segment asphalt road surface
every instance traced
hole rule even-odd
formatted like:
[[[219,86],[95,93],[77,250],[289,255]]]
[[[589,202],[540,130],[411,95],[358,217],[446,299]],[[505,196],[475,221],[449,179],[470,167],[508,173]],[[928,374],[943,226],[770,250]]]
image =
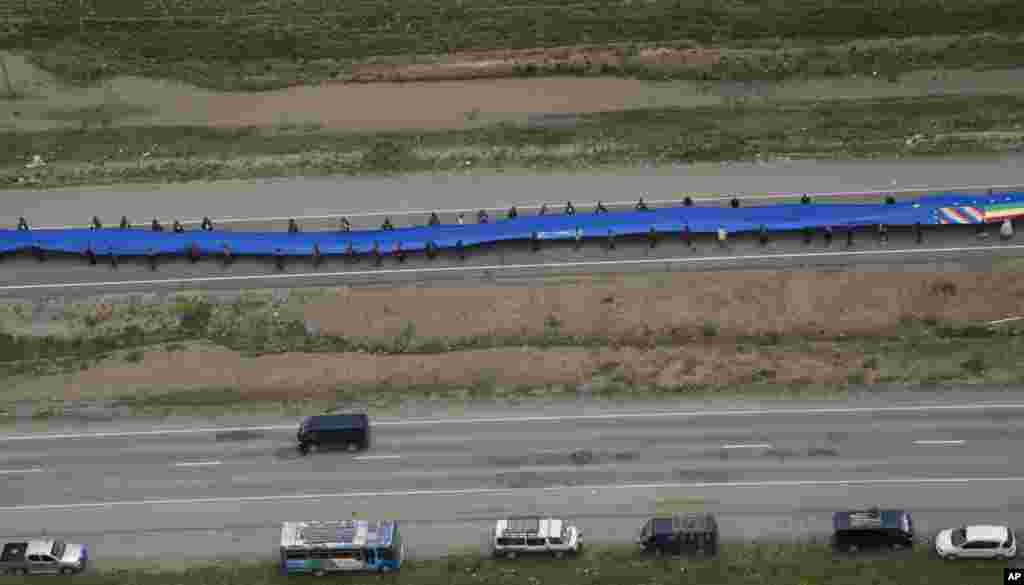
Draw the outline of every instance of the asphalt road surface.
[[[58,296],[88,296],[105,293],[128,294],[203,289],[227,290],[335,286],[432,285],[529,284],[546,275],[602,272],[748,270],[880,270],[884,271],[989,269],[993,258],[1024,256],[1024,240],[1001,241],[995,228],[988,228],[988,238],[978,239],[974,226],[927,227],[922,244],[918,244],[909,228],[891,229],[889,242],[882,243],[870,229],[856,234],[853,247],[847,247],[844,234],[838,232],[830,247],[819,233],[810,244],[805,244],[800,234],[773,235],[767,247],[762,247],[751,234],[734,237],[724,250],[707,234],[697,235],[691,248],[677,235],[664,237],[653,250],[643,237],[630,241],[621,238],[614,250],[608,250],[602,240],[587,241],[578,251],[571,242],[547,242],[534,254],[525,242],[470,249],[464,261],[449,251],[431,262],[422,254],[411,254],[403,264],[389,256],[378,268],[370,257],[351,262],[341,258],[330,258],[317,268],[307,259],[289,259],[284,271],[277,271],[271,259],[238,259],[228,267],[218,258],[208,258],[194,264],[185,259],[161,259],[157,270],[152,272],[145,259],[119,259],[115,269],[104,257],[93,267],[84,259],[57,256],[41,263],[27,254],[7,259],[0,265],[0,298],[29,299]]]
[[[1024,183],[1024,154],[1008,154],[1003,156],[859,161],[796,161],[763,163],[682,165],[665,170],[632,169],[596,174],[417,176],[391,178],[304,178],[205,183],[18,191],[5,190],[0,201],[0,223],[13,226],[19,216],[26,216],[32,225],[43,227],[85,226],[95,214],[107,224],[116,224],[124,214],[137,224],[148,223],[152,218],[194,220],[209,216],[215,219],[279,217],[274,228],[283,230],[287,217],[374,214],[371,225],[379,225],[381,218],[375,215],[413,213],[412,222],[422,222],[429,210],[476,210],[482,207],[505,209],[512,205],[525,206],[546,202],[560,207],[566,202],[633,201],[643,195],[648,201],[681,199],[685,192],[696,196],[727,193],[741,194],[858,192],[908,188],[931,189],[959,186],[1019,185]],[[403,218],[394,217],[398,225],[407,225]],[[263,228],[258,221],[252,227]]]
[[[486,550],[486,534],[495,519],[515,514],[555,514],[576,520],[591,543],[630,542],[645,517],[656,512],[710,511],[718,516],[724,541],[827,539],[832,511],[876,505],[911,510],[923,541],[941,528],[978,521],[1024,526],[1023,474],[1024,401],[1014,399],[1015,389],[939,395],[910,402],[877,395],[849,402],[694,409],[693,405],[554,407],[529,413],[514,409],[457,419],[424,418],[376,420],[372,448],[364,453],[326,452],[300,458],[293,447],[297,420],[214,431],[200,421],[188,432],[170,432],[130,423],[78,430],[50,429],[49,435],[3,435],[0,459],[0,537],[21,538],[45,533],[88,544],[98,558],[273,558],[283,520],[391,517],[402,520],[412,557],[437,557],[454,547]]]

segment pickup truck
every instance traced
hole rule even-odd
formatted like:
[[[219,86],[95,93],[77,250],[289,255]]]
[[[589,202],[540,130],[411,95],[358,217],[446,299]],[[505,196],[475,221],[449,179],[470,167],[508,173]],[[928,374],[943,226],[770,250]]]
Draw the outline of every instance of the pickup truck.
[[[85,545],[67,543],[61,540],[39,539],[28,541],[5,543],[0,554],[0,574],[13,575],[48,574],[61,574],[68,575],[82,572],[86,567],[88,555]]]

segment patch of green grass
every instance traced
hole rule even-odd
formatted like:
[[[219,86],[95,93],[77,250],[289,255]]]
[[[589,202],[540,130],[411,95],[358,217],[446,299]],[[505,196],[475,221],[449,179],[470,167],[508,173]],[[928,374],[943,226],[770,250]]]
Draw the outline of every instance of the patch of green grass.
[[[702,585],[775,585],[782,582],[803,585],[906,585],[910,584],[951,585],[991,582],[1001,578],[1003,563],[980,561],[958,561],[954,571],[947,562],[935,560],[925,546],[919,546],[912,554],[889,558],[860,558],[834,555],[825,544],[732,544],[724,543],[716,559],[658,559],[641,557],[634,546],[623,545],[603,546],[591,545],[580,558],[556,561],[549,559],[518,559],[514,562],[482,558],[482,551],[470,549],[454,551],[442,560],[406,560],[400,573],[389,575],[359,575],[348,579],[361,583],[385,583],[397,585],[431,585],[450,584],[473,585],[650,585],[655,584]],[[175,585],[182,583],[210,585],[272,585],[290,583],[296,579],[280,575],[277,565],[271,562],[224,561],[215,563],[195,562],[179,568],[155,565],[142,567],[135,563],[76,577],[76,583],[87,585]],[[21,582],[12,577],[0,577],[0,583]]]
[[[923,155],[972,151],[998,151],[1007,148],[1009,138],[995,138],[980,133],[1003,130],[1020,135],[1024,126],[1024,96],[1003,95],[997,96],[946,96],[683,108],[646,109],[581,115],[574,128],[532,128],[508,123],[467,130],[373,133],[334,133],[325,131],[294,134],[274,134],[252,129],[237,130],[183,127],[143,127],[102,129],[88,132],[63,131],[0,134],[8,148],[0,150],[0,186],[20,187],[25,174],[20,153],[37,152],[52,163],[33,176],[40,186],[145,181],[177,181],[290,175],[443,172],[465,167],[465,160],[473,160],[473,168],[595,168],[609,165],[753,159],[757,156],[824,157],[862,157],[880,155]],[[154,143],[161,145],[161,157],[138,162]],[[908,145],[907,136],[923,135],[927,139]]]
[[[205,86],[255,89],[280,86],[283,81],[318,81],[343,74],[349,63],[374,57],[416,54],[443,54],[461,50],[527,48],[574,45],[647,44],[716,46],[732,42],[764,47],[787,47],[795,42],[818,46],[852,39],[1024,32],[1024,8],[1011,0],[992,0],[967,4],[954,0],[907,0],[897,3],[863,3],[852,0],[789,2],[781,0],[741,0],[729,3],[709,3],[696,0],[652,0],[640,3],[587,0],[567,6],[538,0],[527,0],[514,5],[486,2],[392,0],[360,4],[300,0],[286,4],[246,4],[237,0],[181,1],[170,8],[159,4],[88,0],[80,5],[54,0],[27,3],[11,3],[3,10],[9,21],[0,30],[0,48],[32,48],[39,64],[65,78],[91,83],[117,73],[185,79]],[[802,57],[798,53],[772,63],[756,63],[744,69],[772,72],[800,66]],[[977,48],[967,44],[964,55],[933,50],[943,58],[970,60]],[[866,56],[848,58],[855,63],[888,62],[868,49]],[[810,66],[828,60],[814,54],[806,59]],[[916,59],[927,63],[929,52],[922,50]],[[995,60],[1000,53],[994,48],[983,52]],[[1006,49],[1006,57],[1020,53]]]

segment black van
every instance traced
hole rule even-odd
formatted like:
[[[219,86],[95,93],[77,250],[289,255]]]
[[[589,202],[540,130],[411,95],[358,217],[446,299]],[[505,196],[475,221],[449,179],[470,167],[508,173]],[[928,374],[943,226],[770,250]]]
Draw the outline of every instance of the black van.
[[[299,452],[305,454],[312,450],[321,450],[333,447],[345,447],[348,451],[364,450],[368,449],[370,444],[370,426],[367,414],[334,414],[310,416],[303,421],[297,434]]]
[[[910,514],[903,510],[882,510],[875,507],[867,510],[836,512],[833,517],[834,532],[831,543],[836,550],[854,553],[860,550],[912,548],[914,541],[914,527]]]
[[[717,554],[719,535],[717,523],[712,514],[684,514],[667,517],[659,517],[648,520],[641,530],[637,542],[641,547],[643,553],[659,555],[675,555],[700,553],[706,556],[713,556]]]

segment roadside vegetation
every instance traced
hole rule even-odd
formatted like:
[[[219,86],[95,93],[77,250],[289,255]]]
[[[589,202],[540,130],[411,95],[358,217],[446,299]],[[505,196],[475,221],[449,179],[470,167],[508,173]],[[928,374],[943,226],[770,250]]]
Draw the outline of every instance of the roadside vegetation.
[[[108,402],[129,415],[215,414],[226,411],[304,413],[357,403],[377,413],[390,413],[417,401],[440,402],[599,399],[704,399],[727,398],[792,399],[839,399],[861,385],[934,386],[953,384],[1024,384],[1024,321],[992,325],[905,317],[895,328],[877,333],[808,335],[779,332],[745,335],[724,332],[718,323],[710,320],[695,328],[652,329],[642,334],[608,335],[567,333],[554,315],[545,319],[543,332],[457,336],[420,336],[411,321],[392,337],[330,335],[318,331],[318,325],[302,320],[298,308],[250,297],[223,304],[185,296],[172,305],[126,305],[117,309],[72,308],[53,316],[54,333],[43,336],[22,334],[32,319],[30,305],[7,305],[6,332],[0,334],[0,372],[8,382],[0,398],[0,408],[11,418],[27,400],[36,419],[70,414],[66,390],[73,383],[79,402]],[[219,367],[224,377],[205,382],[179,382],[150,375],[142,382],[114,377],[95,387],[78,379],[92,368],[154,368],[146,359],[172,360],[174,353],[229,356]],[[348,373],[349,382],[313,390],[277,365],[259,361],[276,355],[290,361],[318,355],[346,361],[320,367],[362,367],[368,374]],[[525,381],[495,365],[511,358],[523,363],[542,354],[576,361],[580,366],[553,366]],[[265,387],[245,388],[232,381],[242,371],[268,370],[284,378]],[[433,379],[428,368],[449,358],[458,379]],[[728,377],[700,370],[723,358],[734,364]],[[397,363],[398,356],[419,361]]]
[[[12,188],[131,182],[207,180],[271,176],[448,172],[470,169],[517,169],[584,168],[645,163],[662,164],[780,157],[803,158],[843,158],[1004,152],[1021,144],[1024,127],[1024,96],[1003,95],[820,101],[807,103],[738,103],[732,106],[633,110],[579,115],[569,128],[535,128],[509,123],[466,130],[371,133],[339,133],[313,129],[287,132],[180,127],[133,127],[98,129],[85,132],[71,130],[0,135],[7,147],[0,154],[0,186]],[[52,163],[36,170],[23,168],[31,152]]]
[[[788,48],[835,46],[857,39],[898,39],[987,33],[1011,36],[1024,31],[1024,7],[1011,0],[991,0],[967,5],[954,0],[910,0],[897,3],[756,1],[713,4],[691,0],[656,0],[644,3],[592,0],[565,5],[532,0],[519,3],[397,0],[359,4],[302,0],[285,3],[248,3],[230,0],[176,2],[171,8],[164,4],[88,0],[71,4],[57,0],[4,4],[5,26],[0,27],[0,49],[29,49],[42,67],[83,83],[119,74],[184,80],[201,86],[228,89],[271,87],[342,77],[351,64],[373,58],[401,59],[402,55],[440,55],[483,49],[509,50],[580,45],[601,46],[626,45],[632,54],[650,45],[677,47],[698,46],[783,49],[765,62],[754,53],[722,66],[717,73],[742,78],[753,71],[814,73],[859,66],[860,57],[850,58],[850,64],[828,66],[829,57],[817,50],[809,58]],[[1018,52],[1000,47],[1000,41],[989,39],[951,51],[970,53],[971,65],[1015,64],[1007,59]],[[890,62],[922,63],[937,51],[935,60],[958,59],[927,43],[914,41]],[[879,61],[869,50],[865,59]]]
[[[1007,563],[979,561],[959,561],[954,565],[934,559],[923,544],[911,554],[887,558],[860,559],[836,556],[824,545],[753,545],[723,544],[718,559],[651,559],[638,556],[634,547],[624,546],[593,547],[580,558],[568,560],[520,559],[513,561],[484,559],[477,553],[456,554],[440,560],[406,561],[399,573],[388,575],[345,575],[344,582],[365,584],[440,585],[506,584],[553,585],[649,585],[661,583],[704,585],[776,585],[782,582],[803,585],[908,585],[913,584],[946,585],[998,582]],[[74,582],[85,585],[265,585],[291,583],[296,579],[281,576],[273,563],[225,561],[214,564],[196,563],[179,570],[130,568],[99,570],[95,573],[75,577]],[[0,576],[0,583],[16,582],[15,578]]]

